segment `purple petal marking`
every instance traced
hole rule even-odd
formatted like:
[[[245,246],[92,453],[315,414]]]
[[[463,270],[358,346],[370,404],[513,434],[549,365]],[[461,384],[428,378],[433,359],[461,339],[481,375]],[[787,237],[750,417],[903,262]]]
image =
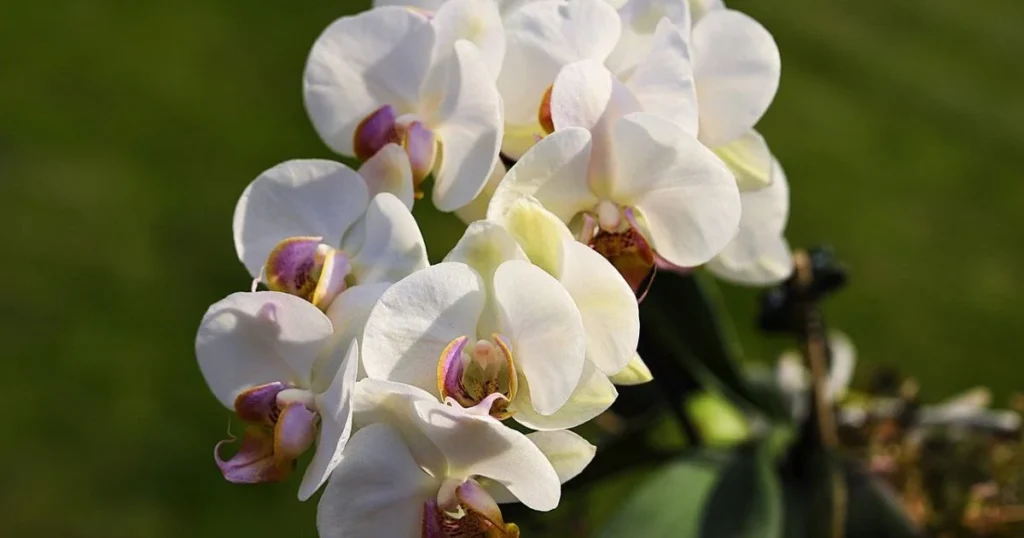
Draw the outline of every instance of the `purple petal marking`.
[[[446,534],[442,526],[442,516],[436,500],[432,499],[425,502],[423,507],[422,528],[421,538],[447,538]]]
[[[449,397],[453,398],[462,405],[468,407],[475,404],[463,386],[462,382],[465,366],[463,359],[463,351],[469,340],[469,336],[461,336],[450,342],[443,351],[438,362],[437,377],[438,389],[442,400]]]
[[[479,483],[472,479],[468,479],[456,488],[456,496],[464,509],[471,513],[482,517],[496,527],[502,528],[504,523],[501,511],[498,505],[490,495]]]
[[[243,421],[252,424],[260,424],[272,426],[276,418],[277,409],[276,400],[278,393],[287,388],[286,384],[279,382],[273,382],[266,384],[252,387],[242,392],[236,397],[234,405],[237,416]]]
[[[408,155],[412,171],[414,184],[417,185],[425,179],[432,170],[437,151],[437,142],[434,133],[419,121],[414,121],[407,126],[402,146]]]
[[[279,242],[269,255],[265,267],[265,275],[269,289],[295,295],[310,300],[316,287],[322,263],[318,251],[322,237],[292,237]]]
[[[317,307],[325,311],[337,296],[346,289],[346,278],[351,271],[351,267],[345,254],[340,250],[333,250],[325,259],[311,301]]]
[[[249,426],[245,431],[241,445],[236,453],[228,460],[223,460],[219,455],[220,448],[223,444],[235,441],[235,437],[217,443],[214,450],[215,461],[225,479],[230,482],[250,484],[283,481],[288,477],[293,467],[293,461],[279,462],[274,458],[274,439],[265,428],[258,426]]]
[[[598,225],[597,221],[593,215],[589,213],[584,213],[582,217],[582,223],[577,240],[586,244],[589,244],[596,234],[598,229]]]
[[[317,432],[318,415],[300,403],[292,403],[285,406],[281,413],[274,430],[273,441],[273,455],[276,461],[281,462],[294,461],[313,444]]]
[[[399,143],[399,138],[395,123],[397,116],[394,108],[390,105],[384,105],[369,115],[361,121],[355,130],[353,144],[355,156],[362,161],[366,161],[374,155],[388,143]]]

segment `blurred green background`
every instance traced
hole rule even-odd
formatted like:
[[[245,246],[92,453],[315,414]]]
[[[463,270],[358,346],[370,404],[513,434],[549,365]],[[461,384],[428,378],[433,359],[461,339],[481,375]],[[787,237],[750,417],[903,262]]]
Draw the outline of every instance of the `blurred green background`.
[[[300,79],[307,50],[322,28],[337,16],[363,7],[351,2],[202,0],[6,2],[0,3],[0,249],[3,254],[3,395],[7,410],[0,446],[0,537],[314,536],[315,504],[295,501],[297,481],[259,488],[231,486],[221,479],[211,459],[213,444],[224,436],[229,417],[203,385],[193,354],[193,333],[206,306],[230,292],[248,287],[249,278],[233,253],[229,222],[237,195],[259,172],[284,159],[331,156],[308,124],[301,102]],[[1024,31],[1024,4],[1019,0],[899,0],[867,2],[844,0],[735,0],[731,5],[755,16],[777,36],[784,64],[780,94],[760,127],[788,172],[792,188],[791,239],[794,245],[831,243],[852,268],[852,287],[828,306],[832,323],[852,336],[865,363],[897,365],[920,378],[926,398],[938,398],[980,383],[992,386],[999,400],[1022,385],[1020,334],[1024,326],[1024,293],[1018,282],[1024,266],[1024,179],[1019,159],[1024,155]],[[751,330],[756,291],[728,287],[727,300],[749,357],[771,360],[786,343],[762,338]],[[451,229],[434,226],[426,231],[435,255],[454,240]]]

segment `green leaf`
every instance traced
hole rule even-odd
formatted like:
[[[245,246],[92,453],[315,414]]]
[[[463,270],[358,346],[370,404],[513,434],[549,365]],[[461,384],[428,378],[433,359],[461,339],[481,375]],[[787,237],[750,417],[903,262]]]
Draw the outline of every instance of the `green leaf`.
[[[651,479],[639,487],[597,536],[603,538],[643,536],[653,538],[781,538],[781,492],[778,480],[767,458],[759,447],[748,445],[735,450],[717,452],[705,450],[665,466]]]
[[[895,493],[885,484],[871,475],[858,463],[849,462],[844,465],[848,490],[848,513],[846,523],[846,538],[913,538],[921,536],[921,532],[908,517]]]

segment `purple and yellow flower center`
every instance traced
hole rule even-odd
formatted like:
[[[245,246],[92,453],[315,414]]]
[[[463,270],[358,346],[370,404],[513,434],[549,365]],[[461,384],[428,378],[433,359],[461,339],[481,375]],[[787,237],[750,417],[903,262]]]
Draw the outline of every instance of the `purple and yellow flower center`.
[[[220,447],[234,438],[217,443],[214,452],[215,460],[226,480],[235,483],[257,483],[281,481],[287,478],[294,468],[295,460],[311,446],[315,440],[319,419],[312,393],[277,382],[253,387],[239,394],[235,401],[236,416],[247,424],[242,441],[234,456],[227,460],[220,458]]]
[[[442,400],[453,399],[464,407],[474,407],[493,394],[500,394],[503,398],[495,398],[489,411],[490,415],[500,420],[507,418],[513,413],[508,409],[518,390],[518,380],[512,355],[507,343],[500,335],[493,335],[492,340],[478,340],[471,347],[469,336],[464,336],[454,339],[443,351],[438,363],[437,374],[438,389]]]
[[[519,528],[514,524],[504,522],[500,509],[495,501],[479,483],[472,479],[460,480],[448,479],[442,484],[436,500],[429,501],[424,504],[422,534],[423,538],[519,538]]]
[[[335,297],[347,287],[346,279],[352,270],[343,251],[320,242],[322,237],[292,237],[279,242],[269,255],[264,269],[266,282],[270,290],[292,294],[307,300],[322,310],[326,310]]]
[[[438,143],[435,133],[421,121],[412,114],[398,115],[392,105],[384,105],[369,115],[360,122],[355,131],[353,145],[356,157],[362,161],[370,159],[387,144],[396,144],[402,147],[408,156],[413,177],[415,192],[420,193],[419,185],[432,171],[438,152]]]

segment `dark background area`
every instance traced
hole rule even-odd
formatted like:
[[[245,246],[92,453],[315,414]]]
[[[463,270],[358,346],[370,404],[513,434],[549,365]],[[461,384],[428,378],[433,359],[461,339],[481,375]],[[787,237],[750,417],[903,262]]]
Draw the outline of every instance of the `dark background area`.
[[[282,485],[240,487],[224,483],[212,461],[213,444],[225,436],[229,415],[208,393],[195,363],[192,339],[206,306],[250,282],[232,247],[230,225],[235,200],[250,179],[281,160],[332,155],[312,130],[301,104],[301,76],[308,47],[331,19],[365,6],[344,1],[246,2],[236,0],[0,2],[0,202],[2,270],[3,401],[6,408],[0,440],[0,537],[135,538],[193,536],[314,536],[315,502],[296,502],[297,479]],[[791,241],[794,245],[831,244],[851,268],[851,287],[827,307],[833,325],[849,334],[860,350],[862,380],[873,364],[893,364],[920,379],[925,399],[937,399],[981,383],[993,388],[998,402],[1022,386],[1020,334],[1024,326],[1024,294],[1018,280],[1024,266],[1024,93],[1021,88],[1024,6],[1020,0],[900,0],[867,2],[848,0],[738,0],[729,4],[756,17],[776,36],[784,60],[780,94],[760,127],[787,171],[792,187]],[[756,290],[722,287],[750,360],[773,360],[784,344],[753,332]],[[458,237],[452,220],[424,219],[425,235],[436,258]]]

